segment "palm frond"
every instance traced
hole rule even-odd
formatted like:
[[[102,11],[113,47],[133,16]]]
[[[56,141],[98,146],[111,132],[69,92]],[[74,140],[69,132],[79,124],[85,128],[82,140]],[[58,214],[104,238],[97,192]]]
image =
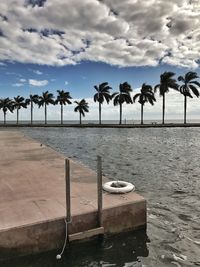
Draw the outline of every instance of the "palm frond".
[[[196,87],[191,84],[190,83],[189,87],[192,91],[196,97],[199,97],[199,92]]]
[[[138,97],[139,98],[141,94],[142,93],[136,93],[138,94],[134,95],[133,100],[134,103]]]
[[[197,81],[193,81],[189,83],[194,84],[198,86],[199,87],[200,87],[200,83]]]
[[[154,89],[155,94],[160,87],[160,84],[157,84],[154,88]]]
[[[99,87],[95,85],[94,87],[98,93],[99,90]]]
[[[178,77],[178,81],[182,81],[184,84],[185,81],[184,77],[180,76]]]
[[[185,96],[192,98],[192,96],[191,92],[197,97],[199,97],[200,94],[197,88],[195,86],[200,87],[200,82],[193,80],[198,78],[198,76],[196,72],[192,72],[190,71],[185,74],[185,78],[184,78],[181,80],[183,83],[180,87],[179,89],[181,93]]]
[[[196,72],[192,72],[190,71],[186,73],[185,77],[185,81],[188,82],[192,81],[193,80],[198,78],[198,76]]]
[[[78,112],[84,116],[85,116],[85,112],[89,112],[89,108],[88,104],[85,100],[85,99],[80,100],[82,101],[74,101],[77,105],[74,109],[75,112]]]
[[[119,94],[116,94],[113,100],[114,107],[115,105],[116,107],[119,103],[120,94],[119,96]]]

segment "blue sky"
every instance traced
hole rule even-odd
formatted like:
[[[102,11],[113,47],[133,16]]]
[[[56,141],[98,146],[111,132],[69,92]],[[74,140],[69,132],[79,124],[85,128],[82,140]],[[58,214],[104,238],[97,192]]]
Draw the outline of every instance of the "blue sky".
[[[153,85],[159,83],[159,77],[162,72],[167,71],[175,72],[177,77],[184,74],[190,70],[195,71],[200,75],[199,63],[200,59],[200,3],[196,0],[171,0],[167,1],[163,0],[126,0],[122,1],[118,0],[66,0],[9,0],[0,2],[0,97],[13,97],[19,95],[26,97],[31,93],[39,94],[48,90],[56,95],[56,90],[63,89],[70,92],[74,99],[86,98],[90,105],[91,114],[86,115],[88,119],[96,119],[98,115],[97,105],[93,103],[92,98],[95,92],[93,86],[105,81],[109,82],[114,92],[118,90],[119,83],[128,81],[134,89],[133,94],[138,91],[143,82]],[[168,104],[166,112],[166,119],[182,118],[183,108],[183,98],[178,94],[172,91],[167,97]],[[161,102],[158,95],[155,107],[146,107],[145,119],[161,119]],[[132,118],[134,113],[134,118],[139,119],[141,107],[137,104],[124,107],[124,118]],[[188,115],[190,119],[198,118],[199,110],[199,101],[193,98],[192,101],[188,101]],[[103,119],[115,119],[118,108],[109,106],[103,113]],[[59,107],[49,107],[49,119],[56,119],[59,115]],[[68,119],[76,119],[72,105],[65,110]],[[42,119],[43,115],[41,110],[35,109],[35,119]],[[28,112],[21,111],[21,119],[29,119]],[[7,119],[15,119],[15,114],[10,114]]]
[[[69,91],[74,98],[88,98],[93,96],[95,92],[94,85],[98,85],[100,83],[105,81],[109,83],[113,89],[113,92],[118,91],[119,83],[127,81],[129,82],[134,90],[140,87],[143,82],[153,85],[159,83],[160,74],[165,71],[171,71],[176,73],[176,76],[182,75],[189,70],[186,68],[175,67],[165,64],[154,67],[124,67],[112,66],[105,63],[87,62],[82,62],[74,66],[66,66],[60,67],[48,66],[44,66],[32,64],[12,63],[3,63],[6,65],[0,67],[0,75],[1,97],[13,97],[19,94],[25,97],[28,97],[30,93],[40,94],[45,91],[48,90],[57,95],[56,90],[63,89]],[[39,84],[31,84],[31,80],[37,81]]]

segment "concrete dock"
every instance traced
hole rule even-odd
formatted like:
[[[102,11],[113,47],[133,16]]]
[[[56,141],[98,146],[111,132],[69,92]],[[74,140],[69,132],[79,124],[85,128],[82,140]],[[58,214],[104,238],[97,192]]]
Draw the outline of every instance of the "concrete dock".
[[[65,236],[65,225],[64,221],[66,214],[66,208],[64,156],[58,153],[49,147],[34,140],[17,131],[4,130],[0,132],[0,259],[2,259],[59,248],[62,246]],[[71,234],[92,229],[97,227],[97,184],[96,173],[80,163],[70,161],[71,165],[71,199],[72,221],[69,225],[68,232]],[[143,197],[134,192],[121,195],[110,194],[103,192],[103,225],[106,234],[114,233],[141,228],[146,226],[146,202]]]

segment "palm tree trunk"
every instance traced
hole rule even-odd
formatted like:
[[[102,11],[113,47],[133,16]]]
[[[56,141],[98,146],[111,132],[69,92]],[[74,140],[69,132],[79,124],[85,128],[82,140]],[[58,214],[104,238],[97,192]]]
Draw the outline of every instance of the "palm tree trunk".
[[[17,123],[18,125],[19,117],[19,109],[17,107]]]
[[[162,124],[166,123],[165,122],[165,92],[163,95],[163,101],[162,114]]]
[[[33,122],[33,101],[31,99],[31,125]]]
[[[6,124],[6,112],[4,112],[4,124]]]
[[[119,123],[121,126],[122,120],[122,104],[120,102],[120,119]]]
[[[63,124],[63,104],[61,104],[61,124]]]
[[[99,101],[99,124],[101,124],[101,103]]]
[[[47,124],[47,106],[45,102],[45,124]]]
[[[186,124],[186,117],[187,103],[187,97],[185,94],[184,99],[184,124]]]
[[[141,104],[141,124],[143,124],[143,104]]]
[[[80,114],[80,124],[82,124],[81,117],[81,111]]]

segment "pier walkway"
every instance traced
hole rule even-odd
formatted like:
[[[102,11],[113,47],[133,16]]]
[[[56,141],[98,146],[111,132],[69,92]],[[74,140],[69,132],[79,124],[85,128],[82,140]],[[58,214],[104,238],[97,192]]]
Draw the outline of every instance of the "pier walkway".
[[[35,253],[58,248],[62,246],[65,235],[65,226],[64,219],[66,215],[65,196],[64,156],[58,153],[49,147],[30,138],[18,131],[2,130],[0,133],[0,259],[13,256],[17,256],[30,253]],[[69,227],[69,233],[74,233],[91,229],[97,227],[97,186],[96,173],[80,163],[71,161],[71,197],[72,221]],[[146,202],[144,198],[134,192],[123,195],[116,195],[103,193],[103,225],[106,233],[117,233],[128,230],[132,230],[146,225]]]

